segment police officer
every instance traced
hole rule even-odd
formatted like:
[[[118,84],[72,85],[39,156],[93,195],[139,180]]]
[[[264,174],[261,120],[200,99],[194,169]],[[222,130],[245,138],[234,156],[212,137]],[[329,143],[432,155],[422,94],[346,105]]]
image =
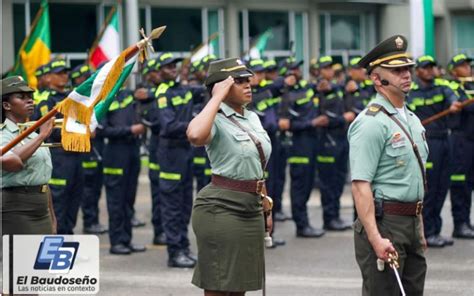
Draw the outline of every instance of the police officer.
[[[35,72],[35,76],[37,80],[37,88],[34,92],[33,94],[33,98],[35,106],[36,106],[41,102],[47,100],[50,94],[50,93],[47,89],[47,79],[48,75],[44,75],[51,71],[47,63],[38,67]],[[33,121],[38,120],[41,116],[39,109],[35,108],[33,115],[28,119]]]
[[[107,228],[99,223],[99,202],[103,181],[102,155],[104,142],[103,137],[96,135],[91,141],[91,152],[83,153],[83,158],[82,165],[84,173],[84,189],[81,207],[83,215],[83,229],[84,233],[93,234],[101,234],[107,232]],[[91,76],[92,72],[90,67],[85,64],[79,64],[71,70],[70,77],[73,87],[77,87]]]
[[[346,110],[351,110],[357,115],[367,106],[370,101],[375,95],[375,89],[373,86],[373,82],[367,77],[366,70],[359,66],[360,57],[354,57],[349,61],[348,77],[349,79],[345,86],[345,92]]]
[[[160,192],[162,220],[164,229],[167,239],[167,246],[169,258],[167,266],[182,268],[194,266],[197,258],[191,252],[189,248],[188,227],[192,206],[192,150],[186,136],[186,129],[193,116],[194,106],[192,89],[184,86],[177,82],[177,63],[183,59],[174,57],[171,53],[167,52],[158,55],[159,72],[163,81],[157,88],[155,95],[158,104],[160,128],[160,137],[158,147],[158,158],[160,162],[159,188]]]
[[[198,193],[204,186],[210,183],[212,174],[208,157],[204,147],[193,147],[193,175],[196,177],[197,185],[196,189]],[[207,72],[210,62],[214,61],[218,58],[214,55],[208,55],[197,61],[193,62],[190,68],[191,79],[189,81],[189,85],[196,88],[203,87]],[[204,106],[205,102],[200,103],[202,104],[194,104],[194,115],[196,115],[201,112],[201,111]],[[203,93],[207,94],[203,88],[202,90]]]
[[[282,95],[282,104],[286,104],[288,100],[289,106],[290,119],[282,118],[279,122],[279,126],[282,131],[292,131],[292,145],[289,151],[288,163],[290,166],[290,171],[291,183],[290,188],[292,216],[296,226],[296,233],[297,237],[311,238],[319,237],[325,234],[323,230],[314,228],[310,225],[307,210],[307,204],[313,187],[315,168],[316,127],[323,123],[318,120],[318,101],[315,96],[315,93],[310,84],[302,78],[301,70],[299,68],[303,62],[290,57],[285,60],[279,72],[287,77],[284,82],[288,89]]]
[[[450,178],[451,182],[450,190],[451,194],[452,212],[454,223],[453,237],[459,238],[474,239],[474,228],[470,221],[470,216],[472,200],[472,193],[474,181],[474,105],[471,105],[465,108],[458,114],[454,116],[451,121],[452,131],[452,149],[451,174]],[[474,82],[467,80],[462,82],[462,79],[472,79],[471,59],[464,54],[460,54],[453,57],[449,63],[448,68],[454,79],[451,81],[450,86],[459,97],[459,103],[473,98]]]
[[[322,117],[327,122],[319,129],[317,147],[317,153],[316,157],[318,173],[320,180],[321,201],[323,209],[323,213],[324,229],[334,231],[342,231],[350,228],[350,224],[344,221],[340,217],[340,201],[343,191],[347,173],[348,149],[348,145],[346,137],[346,125],[352,121],[355,117],[355,113],[350,110],[345,110],[345,107],[343,91],[334,79],[333,58],[329,56],[321,56],[318,61],[321,76],[316,86],[317,94],[319,101],[319,109]]]
[[[149,126],[151,133],[148,144],[148,153],[149,157],[148,168],[149,169],[148,174],[150,182],[152,202],[152,221],[154,233],[153,240],[153,244],[158,245],[166,245],[166,236],[165,236],[162,224],[159,193],[159,176],[160,168],[158,160],[157,151],[160,127],[158,116],[158,105],[154,95],[157,87],[161,82],[161,78],[157,66],[157,59],[149,59],[142,70],[143,80],[134,93],[134,97],[142,102],[142,104],[146,105],[144,113],[144,120],[148,122],[147,126]]]
[[[448,122],[446,117],[440,119],[425,126],[427,142],[430,150],[426,166],[428,190],[425,195],[423,205],[423,223],[428,247],[442,247],[453,244],[453,240],[448,238],[440,237],[442,223],[441,212],[447,193],[449,186],[449,172],[448,167],[450,163],[450,155]],[[433,69],[436,63],[433,57],[426,55],[419,57],[416,61],[416,76],[411,86],[411,90],[407,100],[409,108],[422,120],[451,107],[456,111],[457,97],[447,84],[443,79],[435,78]]]
[[[49,182],[53,199],[53,203],[58,225],[58,234],[73,234],[73,230],[76,224],[78,213],[83,195],[84,179],[82,164],[83,153],[65,151],[62,147],[55,147],[50,149],[52,158],[53,167],[52,176]],[[42,101],[36,106],[42,117],[59,103],[66,98],[69,92],[67,89],[69,68],[64,59],[55,59],[44,67],[50,70],[44,73],[47,84],[47,89],[50,93],[47,100]],[[51,143],[61,143],[61,131],[55,129],[47,141]],[[63,116],[59,114],[55,117],[60,118]]]
[[[377,259],[387,262],[398,256],[399,272],[406,295],[423,295],[425,275],[427,267],[424,252],[426,245],[424,238],[421,214],[422,202],[424,194],[424,167],[428,154],[428,148],[424,134],[424,129],[419,119],[405,107],[405,98],[410,89],[411,80],[410,67],[415,64],[406,54],[407,42],[405,37],[397,35],[381,42],[358,63],[367,69],[378,93],[370,105],[355,120],[349,128],[350,158],[352,190],[359,218],[354,223],[355,256],[363,277],[362,295],[401,295],[400,289],[393,271],[388,264],[380,264]]]
[[[136,196],[138,181],[138,177],[140,170],[140,143],[139,136],[145,132],[145,126],[139,120],[136,113],[137,103],[135,102],[131,91],[127,89],[121,89],[116,98],[110,106],[109,111],[102,123],[102,128],[96,132],[109,140],[105,145],[103,156],[103,164],[104,182],[106,190],[106,196],[109,219],[109,224],[110,254],[125,255],[135,252],[142,252],[146,250],[144,246],[132,244],[132,227],[131,220],[133,216],[133,207]]]

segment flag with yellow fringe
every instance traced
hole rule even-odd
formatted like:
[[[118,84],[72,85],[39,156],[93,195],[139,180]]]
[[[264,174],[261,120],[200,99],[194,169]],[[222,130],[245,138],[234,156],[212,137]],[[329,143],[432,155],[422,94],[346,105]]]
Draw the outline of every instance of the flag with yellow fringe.
[[[127,54],[134,49],[129,48],[103,66],[89,78],[70,93],[67,98],[57,105],[57,110],[64,115],[64,121],[61,132],[63,149],[67,151],[86,152],[90,151],[90,137],[98,123],[105,115],[116,94],[127,79],[131,72],[135,62],[135,58],[126,61]]]

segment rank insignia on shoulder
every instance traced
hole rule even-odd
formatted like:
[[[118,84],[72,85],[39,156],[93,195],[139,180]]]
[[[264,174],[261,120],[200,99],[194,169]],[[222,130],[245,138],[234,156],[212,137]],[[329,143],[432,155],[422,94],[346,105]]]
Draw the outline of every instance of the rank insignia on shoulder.
[[[375,104],[371,104],[368,108],[366,114],[367,115],[371,116],[375,116],[381,109],[381,105]]]

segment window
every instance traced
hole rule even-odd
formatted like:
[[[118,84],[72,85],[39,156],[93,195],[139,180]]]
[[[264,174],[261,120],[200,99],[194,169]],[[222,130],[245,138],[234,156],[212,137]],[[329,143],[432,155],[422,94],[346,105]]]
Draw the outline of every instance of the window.
[[[453,28],[454,48],[455,54],[460,53],[464,53],[470,56],[474,56],[474,40],[472,37],[474,25],[474,17],[470,16],[458,16],[454,18],[454,24]]]
[[[186,52],[190,51],[202,43],[202,22],[201,9],[164,8],[155,8],[157,7],[151,9],[152,26],[154,28],[167,24],[166,32],[157,40],[153,41],[154,49],[158,52],[168,51],[177,52]],[[183,36],[183,32],[185,32],[185,36]]]
[[[265,32],[270,29],[273,37],[269,39],[265,50],[289,50],[289,17],[287,12],[274,12],[252,11],[248,12],[250,46]]]
[[[331,49],[342,50],[357,50],[361,48],[360,42],[360,38],[361,18],[357,15],[331,15],[330,20],[331,26],[330,31],[331,37]]]

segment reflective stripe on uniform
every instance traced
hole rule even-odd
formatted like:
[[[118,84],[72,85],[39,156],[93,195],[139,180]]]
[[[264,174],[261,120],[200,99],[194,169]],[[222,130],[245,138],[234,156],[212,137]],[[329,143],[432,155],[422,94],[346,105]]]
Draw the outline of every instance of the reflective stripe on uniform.
[[[144,166],[148,166],[149,164],[149,160],[148,156],[142,156],[140,159],[141,165]]]
[[[335,157],[331,156],[327,156],[317,155],[317,162],[322,163],[335,163]]]
[[[98,162],[96,161],[83,161],[82,163],[82,167],[85,169],[97,168],[98,166]]]
[[[178,181],[181,180],[181,174],[174,173],[160,172],[159,178],[161,179],[168,180]]]
[[[113,175],[123,175],[123,169],[121,168],[114,168],[104,167],[103,172],[104,174]]]
[[[149,169],[152,170],[159,171],[160,169],[160,168],[159,164],[151,162],[149,162],[148,165]]]
[[[454,182],[463,182],[467,179],[466,178],[464,174],[460,175],[451,175],[450,180]]]
[[[309,158],[307,157],[291,157],[289,158],[288,159],[288,163],[293,164],[309,164]]]
[[[207,176],[211,176],[212,174],[212,170],[210,169],[205,169],[204,173],[206,177]]]
[[[194,157],[193,159],[193,163],[196,164],[202,165],[206,164],[206,158],[204,157]]]
[[[433,167],[433,163],[431,162],[427,162],[425,166],[426,169],[432,169]]]
[[[67,181],[66,179],[52,178],[51,178],[48,183],[48,184],[52,185],[61,186],[66,186]]]

